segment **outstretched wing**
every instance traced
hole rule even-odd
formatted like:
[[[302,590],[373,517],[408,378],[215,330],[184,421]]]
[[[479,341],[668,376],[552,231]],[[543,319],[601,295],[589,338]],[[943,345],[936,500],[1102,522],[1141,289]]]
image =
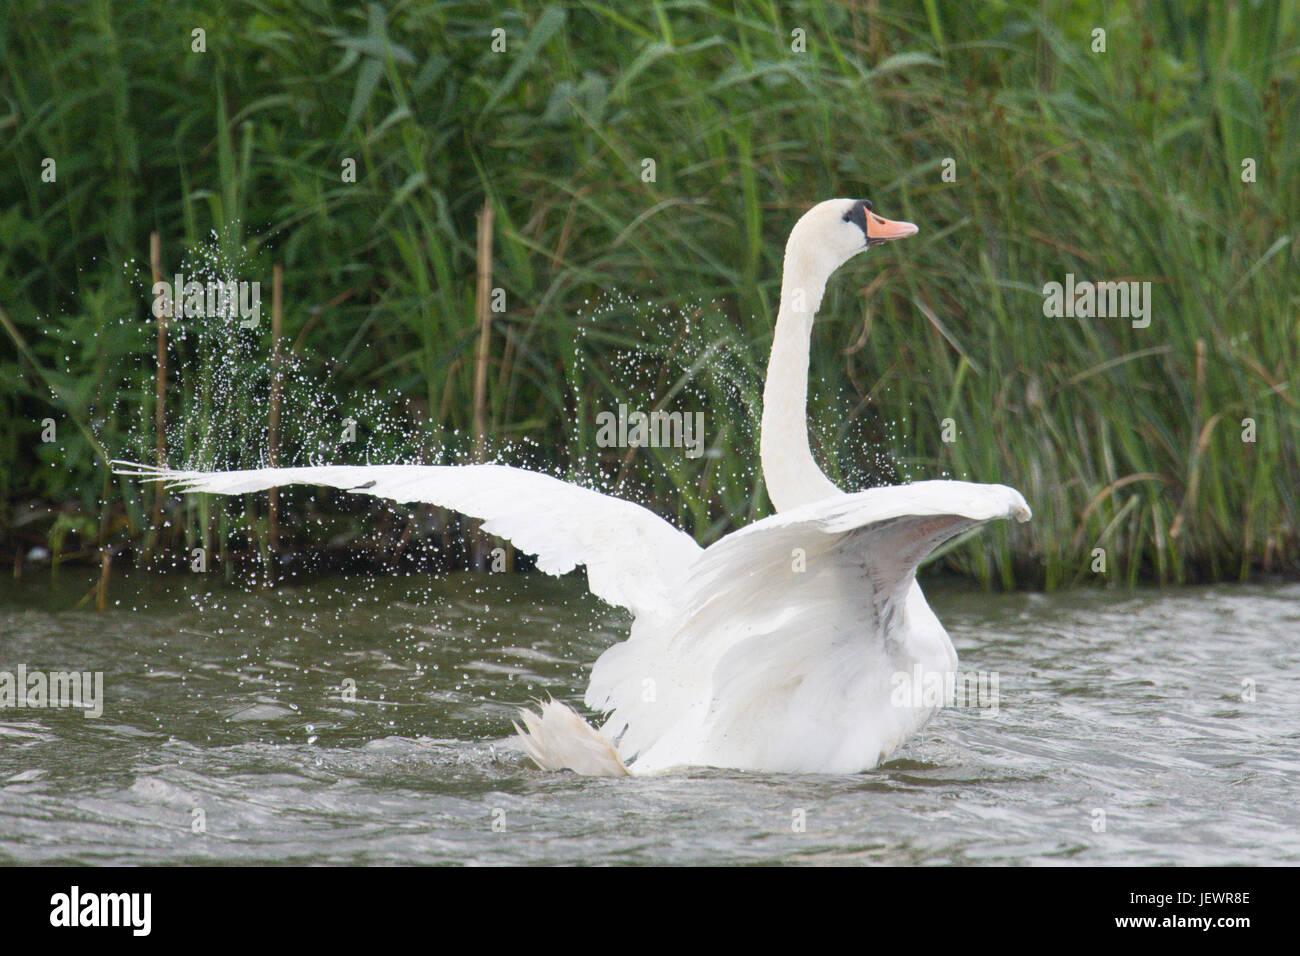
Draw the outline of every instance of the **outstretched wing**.
[[[537,555],[540,570],[560,576],[580,564],[586,565],[590,591],[609,603],[627,608],[634,613],[663,613],[671,600],[670,589],[703,552],[693,539],[644,507],[539,473],[495,464],[455,466],[335,466],[274,468],[221,472],[178,471],[125,462],[113,462],[116,473],[163,481],[176,490],[234,495],[290,484],[316,484],[403,502],[421,502],[448,508],[482,520],[484,531],[511,540],[520,550]]]
[[[1005,486],[949,481],[929,481],[831,497],[771,516],[724,537],[707,549],[693,568],[682,598],[682,615],[670,627],[636,626],[629,640],[606,651],[593,669],[587,705],[613,711],[607,732],[623,734],[618,753],[646,771],[688,762],[797,771],[837,767],[847,772],[872,766],[913,733],[929,714],[890,706],[891,678],[920,658],[936,670],[951,670],[950,646],[914,581],[917,566],[939,544],[986,521],[1010,517],[1027,521],[1031,514],[1021,494]],[[646,677],[652,678],[655,695],[643,694]]]
[[[704,553],[691,578],[696,613],[712,605],[735,605],[744,602],[745,581],[751,588],[760,580],[787,579],[791,589],[782,601],[798,600],[799,568],[823,572],[831,564],[846,587],[845,599],[854,601],[858,621],[865,612],[871,624],[883,630],[906,596],[918,566],[938,545],[987,521],[1013,517],[1024,523],[1032,514],[1020,493],[1004,485],[938,480],[879,488],[823,499],[759,521],[719,540]]]

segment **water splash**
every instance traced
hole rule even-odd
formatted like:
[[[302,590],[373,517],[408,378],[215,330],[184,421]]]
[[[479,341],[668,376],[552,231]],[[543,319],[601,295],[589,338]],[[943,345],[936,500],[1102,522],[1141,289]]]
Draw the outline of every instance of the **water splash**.
[[[399,394],[374,390],[345,392],[337,381],[339,367],[326,360],[324,373],[310,365],[288,337],[280,343],[280,435],[273,455],[269,421],[273,375],[269,283],[253,277],[271,272],[244,249],[229,253],[216,232],[185,255],[177,272],[187,282],[206,287],[259,284],[261,313],[252,317],[220,309],[212,315],[212,295],[199,315],[191,315],[174,303],[167,331],[167,383],[171,412],[165,431],[165,458],[171,466],[199,471],[265,467],[274,459],[282,466],[340,463],[411,463],[421,460],[429,448],[428,436],[405,414]],[[127,436],[127,455],[152,462],[155,443],[153,419],[141,417]]]

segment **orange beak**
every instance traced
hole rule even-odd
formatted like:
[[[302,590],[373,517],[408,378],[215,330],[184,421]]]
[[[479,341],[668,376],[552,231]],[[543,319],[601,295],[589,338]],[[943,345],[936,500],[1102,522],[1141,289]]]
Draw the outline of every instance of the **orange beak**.
[[[891,221],[867,211],[866,218],[868,245],[873,246],[914,235],[919,231],[917,226],[912,223],[903,221]]]

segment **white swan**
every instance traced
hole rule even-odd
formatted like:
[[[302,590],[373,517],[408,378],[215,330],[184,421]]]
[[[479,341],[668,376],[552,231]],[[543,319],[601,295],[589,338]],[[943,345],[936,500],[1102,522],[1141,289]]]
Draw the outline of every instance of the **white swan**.
[[[816,467],[806,431],[806,384],[812,323],[831,272],[871,245],[914,234],[917,227],[876,217],[869,202],[840,199],[817,204],[798,221],[787,242],[781,299],[764,396],[760,458],[770,498],[780,512],[728,535],[706,549],[642,506],[542,474],[495,464],[456,466],[329,466],[204,473],[114,462],[117,472],[165,481],[183,491],[237,494],[293,483],[325,485],[404,502],[426,502],[482,519],[484,529],[537,556],[540,570],[560,575],[583,563],[591,592],[634,613],[629,639],[605,650],[593,667],[584,702],[609,717],[598,731],[565,705],[552,701],[523,714],[522,744],[540,768],[612,775],[654,773],[689,764],[777,772],[851,773],[873,768],[911,737],[937,709],[920,701],[894,701],[895,675],[945,674],[957,666],[955,650],[913,578],[917,566],[938,544],[983,522],[1008,516],[1027,521],[1031,513],[1019,492],[1001,485],[935,480],[844,494]]]

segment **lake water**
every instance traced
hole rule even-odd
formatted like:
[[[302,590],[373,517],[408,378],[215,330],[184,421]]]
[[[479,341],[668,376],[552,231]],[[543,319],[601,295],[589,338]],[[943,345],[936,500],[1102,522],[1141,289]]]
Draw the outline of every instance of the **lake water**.
[[[508,745],[514,708],[542,695],[579,702],[590,664],[604,647],[626,635],[627,617],[586,595],[582,580],[528,575],[316,579],[272,587],[228,586],[213,576],[117,576],[108,613],[75,607],[93,582],[81,570],[65,569],[54,584],[46,572],[0,583],[0,669],[103,671],[105,711],[98,720],[67,710],[0,710],[0,861],[31,863],[893,863],[1230,864],[1300,862],[1300,584],[990,596],[942,586],[927,589],[967,669],[998,674],[998,713],[946,709],[891,762],[855,776],[784,776],[701,769],[657,778],[597,779],[539,772]]]

